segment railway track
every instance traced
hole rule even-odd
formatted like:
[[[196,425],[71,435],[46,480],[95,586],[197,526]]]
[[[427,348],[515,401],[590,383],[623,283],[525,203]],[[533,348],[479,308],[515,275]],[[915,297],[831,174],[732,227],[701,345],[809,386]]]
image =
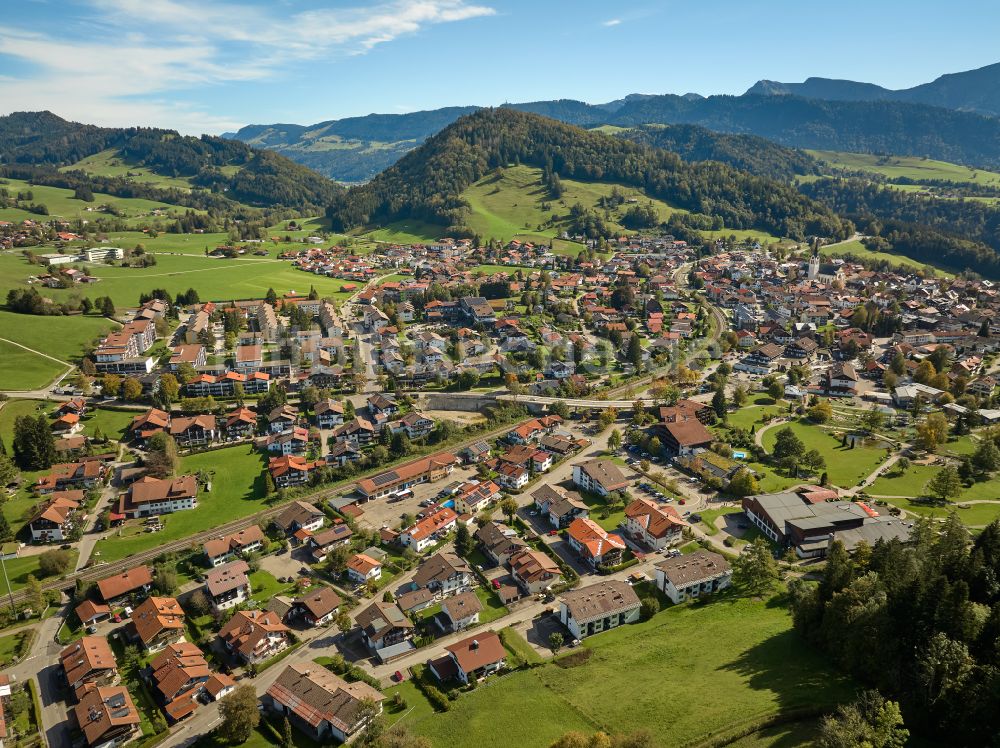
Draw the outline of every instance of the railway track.
[[[122,572],[144,563],[151,561],[164,554],[190,549],[192,545],[200,545],[213,538],[237,532],[250,526],[269,520],[284,510],[292,500],[313,501],[324,500],[349,493],[355,489],[359,480],[381,473],[394,468],[386,467],[364,473],[350,482],[321,489],[306,495],[276,505],[247,516],[182,539],[166,542],[152,549],[134,554],[124,559],[91,566],[41,584],[43,591],[52,590],[66,591],[74,588],[77,581],[94,582]],[[480,441],[490,441],[531,420],[528,418],[463,441],[443,451],[456,451]],[[27,598],[27,591],[22,589],[8,594],[8,599],[12,598],[15,603],[22,602]],[[394,466],[398,468],[422,460],[424,456]]]

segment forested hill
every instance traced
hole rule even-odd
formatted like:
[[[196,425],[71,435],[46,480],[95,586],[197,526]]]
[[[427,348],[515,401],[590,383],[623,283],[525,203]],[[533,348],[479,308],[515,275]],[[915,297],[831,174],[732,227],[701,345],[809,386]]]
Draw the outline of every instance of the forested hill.
[[[457,234],[463,232],[469,208],[461,197],[462,191],[493,169],[518,163],[543,169],[554,192],[559,178],[616,183],[641,188],[649,195],[693,212],[722,218],[727,228],[754,228],[801,239],[808,235],[847,236],[854,227],[791,187],[767,178],[749,175],[719,163],[686,164],[678,155],[597,132],[588,131],[537,115],[503,108],[481,110],[458,120],[365,185],[354,187],[335,198],[327,212],[336,231],[412,218],[444,226]]]
[[[761,137],[750,135],[737,135],[713,132],[697,125],[644,125],[614,133],[618,137],[676,153],[686,161],[694,162],[711,160],[725,163],[737,169],[782,180],[790,180],[797,175],[820,174],[819,163],[811,156],[801,150],[780,145]]]
[[[161,176],[185,179],[194,192],[202,192],[260,207],[283,206],[297,208],[326,205],[341,188],[329,179],[276,153],[255,148],[239,142],[213,136],[189,137],[170,130],[143,128],[105,128],[70,122],[48,112],[23,112],[0,117],[0,162],[10,174],[30,177],[39,183],[73,187],[85,183],[96,191],[119,194],[127,190],[134,197],[147,197],[172,202],[181,198],[157,187],[132,183],[126,177],[98,173],[75,167],[82,159],[107,151],[130,166],[146,168]]]
[[[693,96],[631,96],[609,104],[595,105],[573,100],[542,101],[504,105],[504,108],[526,111],[587,128],[609,125],[631,127],[652,124],[697,125],[719,133],[761,136],[787,147],[924,157],[981,167],[1000,166],[1000,120],[970,112],[899,101],[834,101],[802,98],[793,95]],[[403,115],[371,115],[304,127],[295,125],[253,126],[242,129],[233,136],[252,145],[273,149],[336,179],[357,181],[369,178],[433,134],[476,107],[457,107]]]

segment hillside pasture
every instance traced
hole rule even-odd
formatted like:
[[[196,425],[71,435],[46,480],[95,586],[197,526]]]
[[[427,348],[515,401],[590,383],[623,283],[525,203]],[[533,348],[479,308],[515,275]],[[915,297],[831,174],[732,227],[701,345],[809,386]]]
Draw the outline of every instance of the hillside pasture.
[[[101,205],[113,206],[120,217],[133,224],[153,221],[151,213],[157,210],[168,215],[182,215],[187,209],[167,203],[138,198],[123,198],[95,192],[93,203],[74,198],[74,190],[31,184],[23,180],[3,179],[0,183],[0,188],[6,189],[12,197],[20,193],[31,192],[32,198],[24,202],[45,205],[49,215],[37,215],[21,208],[0,208],[0,219],[15,222],[26,220],[45,221],[58,217],[68,221],[89,220],[103,214],[98,211]]]

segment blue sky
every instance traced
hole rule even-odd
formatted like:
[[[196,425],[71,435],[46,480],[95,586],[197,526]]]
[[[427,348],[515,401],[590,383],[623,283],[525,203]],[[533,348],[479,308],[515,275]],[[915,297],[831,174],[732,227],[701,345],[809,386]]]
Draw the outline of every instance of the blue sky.
[[[617,0],[251,0],[0,0],[0,112],[47,109],[68,118],[103,125],[156,125],[191,133],[228,131],[249,123],[293,122],[303,124],[373,112],[403,112],[444,106],[571,98],[597,103],[632,93],[741,93],[760,78],[795,82],[812,75],[870,81],[897,89],[999,61],[995,43],[1000,7],[985,0],[953,0],[945,6],[925,0],[840,0],[831,3],[808,0]]]

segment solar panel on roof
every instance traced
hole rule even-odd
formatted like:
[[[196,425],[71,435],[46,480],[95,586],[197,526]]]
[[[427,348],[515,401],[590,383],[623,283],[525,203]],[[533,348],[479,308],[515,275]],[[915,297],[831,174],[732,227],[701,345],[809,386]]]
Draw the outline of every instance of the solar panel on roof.
[[[376,486],[381,486],[396,481],[398,477],[394,471],[389,473],[382,474],[375,476],[372,480]]]

